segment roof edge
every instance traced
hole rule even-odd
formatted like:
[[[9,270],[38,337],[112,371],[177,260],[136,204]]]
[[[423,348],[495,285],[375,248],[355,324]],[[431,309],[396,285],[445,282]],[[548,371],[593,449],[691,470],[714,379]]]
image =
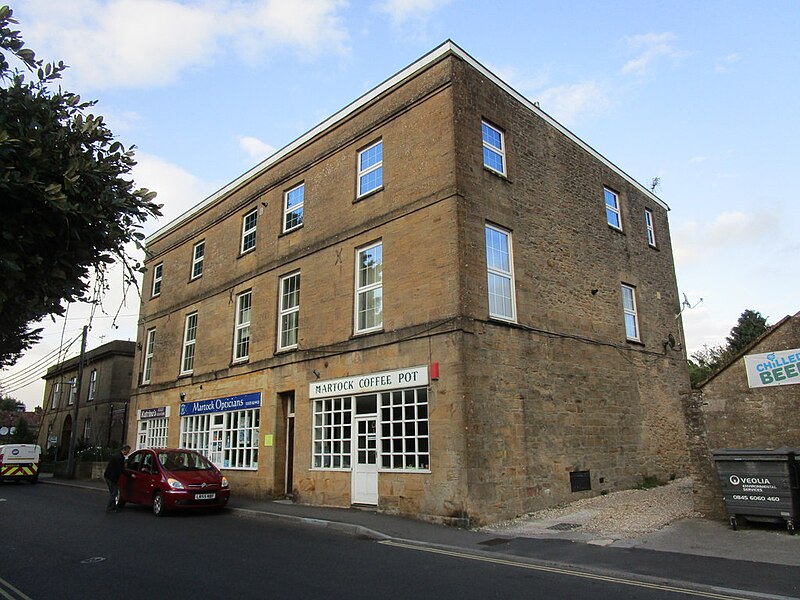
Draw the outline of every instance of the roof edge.
[[[321,133],[332,127],[395,86],[400,84],[446,56],[453,55],[463,60],[530,110],[619,175],[628,181],[642,193],[669,212],[669,206],[651,191],[621,169],[540,108],[537,103],[532,102],[489,70],[451,40],[447,40],[423,56],[367,92],[343,108],[265,159],[261,162],[154,232],[144,240],[145,246],[150,244],[186,222],[206,208],[256,178],[277,162]]]

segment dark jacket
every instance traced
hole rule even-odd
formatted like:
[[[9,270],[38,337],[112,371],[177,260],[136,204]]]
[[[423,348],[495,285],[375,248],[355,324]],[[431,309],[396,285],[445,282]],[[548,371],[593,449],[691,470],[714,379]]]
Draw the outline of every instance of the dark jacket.
[[[104,478],[116,482],[124,471],[125,467],[125,457],[120,450],[111,457],[106,467],[104,474]]]

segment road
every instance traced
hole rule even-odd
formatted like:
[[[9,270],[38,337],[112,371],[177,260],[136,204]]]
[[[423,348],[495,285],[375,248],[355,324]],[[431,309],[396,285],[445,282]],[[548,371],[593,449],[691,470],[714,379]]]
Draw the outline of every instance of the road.
[[[648,599],[731,598],[735,596],[676,590],[663,586],[601,577],[585,573],[538,567],[520,561],[486,558],[357,538],[319,528],[238,516],[234,512],[177,514],[157,519],[147,508],[128,505],[120,514],[105,514],[105,495],[92,491],[53,485],[1,484],[0,489],[0,598],[15,600],[127,599],[250,598],[355,598],[406,599],[537,598]]]

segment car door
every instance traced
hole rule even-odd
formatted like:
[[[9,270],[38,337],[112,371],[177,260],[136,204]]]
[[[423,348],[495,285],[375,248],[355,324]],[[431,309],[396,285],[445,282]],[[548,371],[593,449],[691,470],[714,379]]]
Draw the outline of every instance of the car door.
[[[157,482],[160,477],[155,455],[150,451],[146,451],[143,455],[142,460],[135,478],[135,487],[137,499],[136,502],[143,504],[150,504],[152,500],[154,490]]]
[[[143,453],[139,452],[135,452],[128,458],[123,476],[120,482],[120,489],[122,500],[129,502],[137,503],[136,494],[137,473],[140,467],[143,457]]]

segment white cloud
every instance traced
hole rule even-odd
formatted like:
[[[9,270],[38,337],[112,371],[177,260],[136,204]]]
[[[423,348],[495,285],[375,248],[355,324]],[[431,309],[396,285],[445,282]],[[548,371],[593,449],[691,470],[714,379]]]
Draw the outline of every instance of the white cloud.
[[[445,6],[451,2],[451,0],[387,0],[378,5],[379,10],[389,14],[395,24],[401,24],[408,21],[424,21],[434,12]]]
[[[510,86],[530,99],[539,102],[541,108],[560,122],[566,125],[572,125],[582,117],[588,114],[597,114],[607,109],[613,104],[606,86],[594,81],[588,81],[570,84],[556,85],[550,85],[550,76],[548,70],[543,70],[532,76],[520,74],[518,70],[513,67],[497,67],[489,66],[491,71]]]
[[[648,73],[652,64],[661,58],[666,58],[674,61],[686,56],[686,52],[681,51],[674,47],[672,43],[675,38],[674,34],[667,32],[663,33],[655,33],[641,34],[626,38],[628,45],[639,54],[626,63],[621,70],[624,75],[644,75]]]
[[[726,73],[731,71],[735,63],[739,62],[741,57],[737,54],[734,53],[718,59],[715,64],[715,72],[720,73]]]
[[[184,71],[211,63],[230,47],[249,60],[269,55],[272,51],[285,47],[301,51],[304,56],[326,52],[346,52],[348,35],[335,11],[345,4],[340,0],[295,0],[290,3],[279,0],[206,0],[190,4],[173,0],[38,0],[25,6],[18,16],[23,22],[27,42],[45,58],[62,60],[70,66],[67,77],[80,85],[92,88],[161,86],[176,80]]]
[[[245,151],[249,158],[257,162],[261,161],[272,155],[277,149],[270,145],[263,142],[257,138],[249,136],[239,136],[238,138],[240,147]]]
[[[606,91],[602,85],[592,81],[581,83],[551,87],[538,93],[537,98],[543,110],[554,117],[565,125],[572,125],[581,117],[587,114],[595,114],[607,109],[612,103]]]
[[[689,221],[674,229],[673,240],[673,248],[676,265],[682,266],[700,262],[710,261],[719,250],[735,248],[739,251],[747,251],[748,247],[763,253],[765,240],[775,242],[781,239],[780,225],[769,212],[747,213],[739,211],[721,213],[710,224],[703,224],[696,221]]]
[[[206,198],[220,187],[219,183],[203,180],[179,167],[156,156],[136,152],[137,164],[132,171],[137,185],[157,192],[156,202],[163,205],[161,218],[147,222],[144,228],[144,232],[149,235],[161,228]]]
[[[704,162],[709,159],[708,158],[707,156],[702,155],[693,156],[690,160],[691,163],[699,163]]]

